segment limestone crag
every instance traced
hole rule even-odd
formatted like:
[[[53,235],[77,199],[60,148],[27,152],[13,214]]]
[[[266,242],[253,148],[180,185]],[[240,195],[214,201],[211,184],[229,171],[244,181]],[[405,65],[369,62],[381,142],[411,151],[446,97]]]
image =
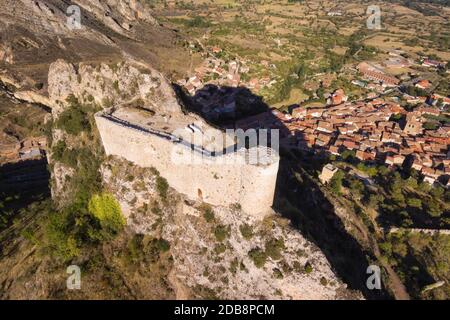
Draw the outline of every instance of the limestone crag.
[[[174,265],[168,280],[178,299],[195,298],[252,299],[360,299],[362,295],[347,289],[345,284],[336,276],[324,255],[315,245],[306,239],[285,220],[274,214],[268,216],[263,220],[246,213],[237,206],[214,206],[210,209],[214,214],[213,220],[205,221],[205,205],[198,201],[191,201],[174,190],[170,191],[166,206],[160,201],[157,188],[157,178],[154,171],[136,166],[129,162],[117,157],[111,156],[104,163],[101,170],[104,184],[108,190],[114,194],[127,215],[129,228],[138,234],[165,239],[170,242]],[[252,251],[263,251],[276,242],[279,247],[279,254],[275,252],[265,259],[265,263],[256,266],[252,258]],[[218,236],[217,230],[222,230],[224,234],[223,239]],[[243,228],[249,229],[246,233],[242,232]]]
[[[106,107],[128,103],[138,100],[142,106],[159,113],[181,113],[181,109],[179,105],[175,94],[169,82],[160,73],[153,69],[149,68],[143,70],[131,62],[121,62],[113,64],[108,64],[102,63],[96,66],[88,64],[79,64],[77,68],[73,65],[63,60],[59,60],[50,65],[48,80],[49,87],[48,89],[50,100],[59,105],[59,108],[55,108],[53,114],[57,116],[61,111],[67,98],[71,95],[77,97],[80,101],[91,102],[95,102]]]
[[[24,89],[46,92],[46,82],[49,65],[57,59],[62,58],[72,62],[88,61],[101,62],[111,62],[118,61],[126,57],[136,59],[146,64],[158,65],[159,61],[160,50],[162,46],[171,52],[171,62],[178,66],[178,61],[185,61],[187,52],[186,50],[175,47],[177,35],[173,32],[160,26],[153,17],[151,9],[146,1],[126,0],[121,1],[115,0],[102,1],[98,0],[77,0],[72,2],[60,0],[0,0],[0,32],[2,36],[0,40],[0,73],[17,78]],[[71,12],[67,8],[71,5],[76,5],[80,8],[81,18],[81,28],[74,28],[70,21]],[[14,68],[19,65],[28,67],[24,68]]]
[[[115,31],[121,34],[130,36],[130,34],[133,30],[133,23],[140,19],[152,24],[156,26],[157,22],[153,17],[150,10],[140,2],[135,0],[110,0],[106,1],[94,0],[78,0],[74,2],[84,9],[94,14],[96,18]]]

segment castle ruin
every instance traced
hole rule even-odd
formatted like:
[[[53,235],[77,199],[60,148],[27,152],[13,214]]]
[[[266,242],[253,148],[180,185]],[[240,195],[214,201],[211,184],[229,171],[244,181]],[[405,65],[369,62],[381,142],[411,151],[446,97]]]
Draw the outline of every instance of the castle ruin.
[[[96,114],[95,119],[107,155],[119,156],[141,167],[157,169],[174,189],[192,199],[219,206],[226,206],[239,204],[243,211],[261,219],[271,212],[275,192],[275,188],[279,165],[279,154],[269,147],[257,146],[248,149],[240,147],[237,151],[235,140],[227,137],[223,140],[215,138],[225,133],[207,124],[204,120],[194,114],[156,114],[137,108],[122,107],[102,111]],[[228,152],[215,152],[214,150],[228,150]]]

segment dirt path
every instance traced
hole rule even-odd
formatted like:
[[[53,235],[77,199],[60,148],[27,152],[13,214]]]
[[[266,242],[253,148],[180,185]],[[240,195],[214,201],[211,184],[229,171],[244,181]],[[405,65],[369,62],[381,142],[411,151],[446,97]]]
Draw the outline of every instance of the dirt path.
[[[382,259],[380,259],[381,256],[378,245],[375,245],[374,252],[374,253],[377,258],[382,264],[388,274],[390,283],[388,284],[390,289],[393,291],[394,296],[396,300],[409,300],[411,299],[404,285],[397,274],[389,264],[382,262]]]

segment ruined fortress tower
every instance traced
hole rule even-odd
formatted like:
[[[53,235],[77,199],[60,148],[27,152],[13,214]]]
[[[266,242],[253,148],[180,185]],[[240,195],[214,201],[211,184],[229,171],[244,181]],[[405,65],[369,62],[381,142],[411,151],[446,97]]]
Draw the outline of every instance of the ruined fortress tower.
[[[194,200],[199,200],[214,205],[226,206],[239,204],[244,212],[262,218],[270,212],[273,203],[279,163],[279,154],[270,148],[258,146],[248,149],[242,148],[237,149],[235,141],[231,138],[219,139],[225,133],[214,128],[195,114],[171,113],[171,116],[151,113],[142,109],[121,107],[102,111],[95,116],[97,126],[107,155],[121,156],[141,167],[155,167],[174,189]]]

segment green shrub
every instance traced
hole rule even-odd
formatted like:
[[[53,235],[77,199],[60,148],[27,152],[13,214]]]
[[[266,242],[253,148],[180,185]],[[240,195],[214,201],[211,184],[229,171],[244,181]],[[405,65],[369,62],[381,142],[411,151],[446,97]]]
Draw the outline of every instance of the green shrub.
[[[138,262],[141,258],[143,253],[143,245],[142,240],[143,242],[143,236],[141,235],[134,235],[133,238],[128,241],[126,257],[128,261],[126,262],[130,263],[134,263]]]
[[[249,240],[253,237],[253,230],[251,226],[247,224],[244,224],[239,227],[241,233],[244,238],[244,239]]]
[[[64,140],[60,140],[53,146],[52,151],[52,158],[57,161],[61,161],[62,158],[65,150],[67,149],[67,146]]]
[[[205,28],[210,26],[210,22],[206,20],[203,17],[197,16],[195,18],[188,20],[184,23],[189,27],[198,28]]]
[[[113,87],[117,94],[121,94],[120,93],[119,81],[117,80],[116,79],[113,83]]]
[[[425,205],[426,212],[432,217],[440,217],[443,213],[442,207],[441,206],[438,200],[432,198],[426,200]]]
[[[151,207],[151,212],[156,215],[161,215],[162,213],[162,209],[160,207],[158,202],[156,200],[153,204],[152,209]]]
[[[232,274],[236,274],[238,269],[239,264],[239,260],[236,258],[235,257],[233,261],[231,261],[229,270]]]
[[[445,190],[441,187],[440,186],[436,186],[436,187],[431,188],[430,193],[433,197],[437,199],[441,199],[444,194]]]
[[[217,244],[214,248],[214,252],[219,255],[220,254],[224,253],[226,250],[226,246],[222,243]]]
[[[66,261],[70,260],[79,255],[80,251],[80,247],[76,239],[76,236],[71,232],[69,214],[68,210],[61,213],[53,213],[49,215],[49,220],[47,226],[46,224],[45,233],[47,244],[55,256],[62,259]]]
[[[220,225],[215,228],[214,233],[215,237],[217,241],[222,242],[229,237],[229,231],[230,233],[229,227],[223,226],[224,225]]]
[[[341,195],[342,183],[344,177],[344,173],[340,170],[337,172],[336,172],[332,179],[331,179],[330,184],[331,190],[337,195]]]
[[[125,220],[122,214],[121,209],[119,204],[112,194],[104,193],[98,195],[94,195],[89,202],[88,207],[89,211],[94,217],[98,219],[102,228],[114,234],[115,234],[122,230],[125,225]]]
[[[312,273],[313,269],[311,264],[308,261],[305,265],[304,269],[305,273],[309,274]]]
[[[72,106],[67,109],[61,113],[56,123],[57,127],[63,130],[72,135],[77,135],[84,131],[90,131],[91,129],[90,124],[88,120],[87,115],[81,108],[78,104],[77,106]]]
[[[169,187],[167,180],[162,177],[158,176],[156,182],[156,184],[157,190],[161,198],[166,199]]]
[[[262,268],[265,264],[267,260],[267,256],[265,252],[259,248],[255,248],[251,250],[250,250],[248,254],[250,258],[254,263],[257,268]]]
[[[420,199],[414,198],[408,198],[407,201],[407,205],[411,207],[421,209],[422,207],[422,203]]]
[[[238,211],[242,210],[242,207],[240,203],[235,203],[230,206],[232,210],[234,210]]]
[[[154,239],[153,239],[145,246],[144,251],[146,255],[147,260],[153,263],[157,262],[159,260],[161,253],[168,252],[170,249],[170,244],[167,240],[160,238],[156,238]]]
[[[52,157],[55,161],[60,162],[70,167],[75,168],[77,167],[78,162],[77,158],[78,154],[77,150],[71,149],[68,148],[65,142],[66,141],[61,140],[57,142],[57,143],[52,149]]]
[[[281,271],[282,270],[277,269],[279,268],[274,268],[273,270],[273,274],[276,279],[282,279],[284,277]]]
[[[160,175],[159,171],[155,168],[154,167],[150,167],[149,170],[151,174],[155,176],[159,176]]]
[[[281,252],[285,247],[283,239],[273,239],[275,238],[268,240],[265,245],[266,255],[270,257],[274,260],[279,260],[283,257],[282,256]]]
[[[158,238],[160,239],[154,239],[154,244],[159,251],[162,252],[166,252],[170,250],[170,243],[166,240],[162,238]]]
[[[215,216],[214,212],[210,206],[206,205],[203,205],[201,209],[203,212],[203,216],[208,223],[210,223],[214,221],[215,220]]]

